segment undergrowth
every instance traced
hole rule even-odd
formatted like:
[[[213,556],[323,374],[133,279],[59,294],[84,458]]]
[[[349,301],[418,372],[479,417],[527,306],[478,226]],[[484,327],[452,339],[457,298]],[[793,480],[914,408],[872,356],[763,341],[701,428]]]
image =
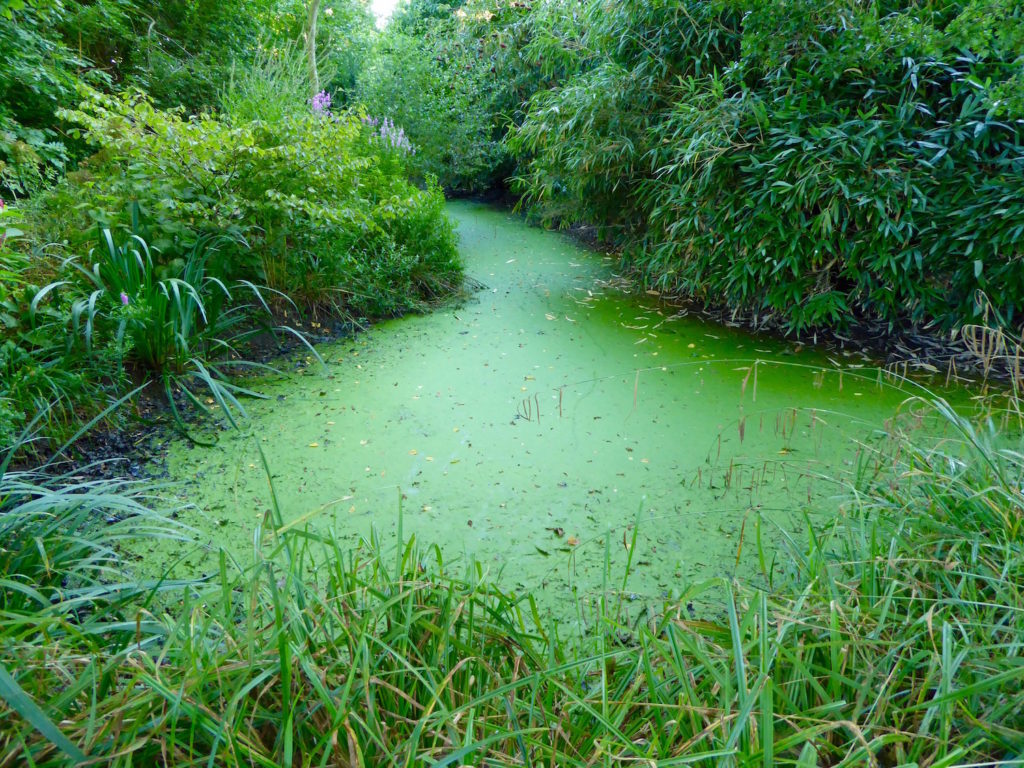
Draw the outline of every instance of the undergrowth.
[[[264,518],[255,565],[241,566],[224,553],[209,553],[218,567],[211,579],[145,592],[112,587],[95,594],[102,611],[65,594],[13,609],[8,582],[0,622],[0,695],[0,764],[61,765],[86,758],[109,765],[617,765],[959,765],[1024,759],[1024,552],[1022,546],[1024,458],[1017,439],[967,420],[938,398],[921,399],[949,427],[942,442],[926,444],[919,432],[895,427],[887,444],[864,457],[852,494],[831,526],[792,538],[765,591],[742,582],[693,585],[691,592],[714,587],[723,597],[720,615],[695,619],[675,604],[652,606],[644,620],[632,626],[619,615],[615,593],[608,591],[586,633],[578,637],[541,621],[530,597],[507,593],[487,581],[474,564],[454,574],[436,547],[425,549],[410,541],[388,552],[373,538],[352,551],[329,535],[284,526],[275,504]],[[5,478],[5,521],[17,520],[20,490]],[[103,534],[102,520],[86,529]]]

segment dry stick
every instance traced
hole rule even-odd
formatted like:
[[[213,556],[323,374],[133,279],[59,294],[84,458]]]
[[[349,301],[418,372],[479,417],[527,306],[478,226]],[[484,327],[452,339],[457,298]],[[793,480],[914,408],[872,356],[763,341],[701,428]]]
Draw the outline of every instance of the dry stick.
[[[735,563],[735,567],[738,568],[740,561],[743,546],[745,530],[745,526],[747,521],[747,515],[745,512],[741,525]]]

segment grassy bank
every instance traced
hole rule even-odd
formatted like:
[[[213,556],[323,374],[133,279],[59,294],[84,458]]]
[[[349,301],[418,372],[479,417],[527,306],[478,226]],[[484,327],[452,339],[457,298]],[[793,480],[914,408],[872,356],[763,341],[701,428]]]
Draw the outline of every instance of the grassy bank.
[[[897,426],[883,447],[866,455],[842,513],[828,529],[797,532],[777,565],[763,563],[769,591],[740,583],[692,586],[724,594],[720,615],[693,619],[681,604],[655,606],[633,627],[622,624],[617,591],[611,585],[582,633],[535,622],[529,598],[507,594],[482,580],[475,566],[453,574],[435,550],[408,542],[397,551],[383,551],[374,540],[350,550],[328,537],[283,528],[273,509],[265,518],[256,566],[243,570],[221,553],[218,572],[205,582],[139,585],[111,539],[113,531],[135,536],[189,536],[168,517],[155,517],[132,500],[142,489],[80,485],[57,487],[39,476],[4,474],[1,520],[21,537],[7,537],[0,656],[0,764],[64,765],[86,757],[111,765],[608,765],[651,760],[658,765],[958,765],[1024,758],[1024,617],[1021,479],[1024,473],[1019,441],[956,415],[943,401],[915,403],[945,423],[948,436],[937,445]]]
[[[36,412],[46,414],[33,447],[45,455],[84,421],[142,382],[176,412],[178,403],[206,412],[213,405],[230,419],[243,411],[241,396],[254,396],[233,378],[253,365],[252,341],[274,348],[282,338],[300,339],[339,322],[350,326],[428,308],[458,292],[463,279],[454,230],[443,211],[444,199],[436,185],[413,186],[408,175],[409,144],[398,145],[355,114],[333,114],[326,106],[313,113],[293,91],[297,106],[274,122],[160,110],[141,94],[112,98],[88,91],[78,110],[65,112],[93,153],[75,173],[0,212],[0,442],[10,444]]]

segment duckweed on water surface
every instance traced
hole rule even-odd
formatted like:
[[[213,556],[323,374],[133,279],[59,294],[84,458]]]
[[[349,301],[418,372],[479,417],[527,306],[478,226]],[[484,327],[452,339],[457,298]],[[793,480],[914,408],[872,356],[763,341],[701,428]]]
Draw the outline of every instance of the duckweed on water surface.
[[[185,572],[210,573],[222,544],[244,559],[271,503],[260,450],[266,455],[286,524],[311,524],[355,543],[376,527],[386,543],[398,536],[400,502],[405,534],[441,547],[448,562],[477,560],[508,590],[537,592],[546,605],[572,611],[574,589],[588,596],[602,585],[607,537],[612,571],[620,575],[630,559],[629,597],[658,600],[697,580],[746,572],[756,563],[758,536],[768,549],[781,529],[800,528],[804,514],[831,516],[836,504],[830,500],[857,461],[857,445],[892,416],[907,395],[856,362],[841,374],[827,358],[793,344],[679,316],[654,301],[625,296],[608,286],[610,264],[596,254],[481,205],[451,202],[448,210],[458,224],[468,274],[485,286],[462,307],[386,322],[355,338],[320,347],[327,369],[299,360],[298,374],[260,384],[268,399],[250,404],[251,424],[243,434],[225,433],[215,448],[175,444],[167,466],[173,479],[187,478],[181,494],[201,510],[187,518],[212,546],[187,556]]]

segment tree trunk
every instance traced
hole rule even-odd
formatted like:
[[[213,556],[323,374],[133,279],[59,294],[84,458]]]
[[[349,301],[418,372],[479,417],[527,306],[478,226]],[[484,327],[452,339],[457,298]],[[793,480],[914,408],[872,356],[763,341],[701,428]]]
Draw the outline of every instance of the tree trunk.
[[[317,23],[321,0],[310,0],[308,8],[308,15],[305,35],[306,39],[306,47],[313,97],[321,91],[317,62],[316,36],[317,32]]]

